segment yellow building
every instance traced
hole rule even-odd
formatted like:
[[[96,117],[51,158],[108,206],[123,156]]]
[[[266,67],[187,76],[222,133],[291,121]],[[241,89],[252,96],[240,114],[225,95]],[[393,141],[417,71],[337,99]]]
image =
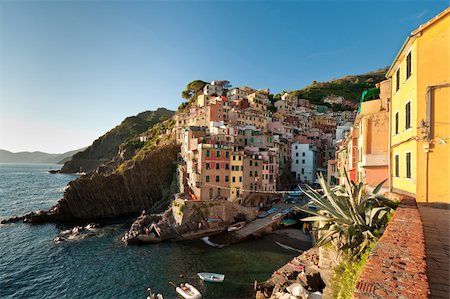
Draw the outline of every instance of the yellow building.
[[[450,101],[450,8],[447,9],[412,32],[403,45],[388,71],[387,77],[392,79],[392,90],[390,116],[390,172],[393,191],[400,193],[414,196],[418,202],[443,203],[450,203]]]

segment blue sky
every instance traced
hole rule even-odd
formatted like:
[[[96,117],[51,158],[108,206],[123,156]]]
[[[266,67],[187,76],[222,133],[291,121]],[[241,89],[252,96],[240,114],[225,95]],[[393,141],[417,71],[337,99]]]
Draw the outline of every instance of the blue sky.
[[[301,88],[314,81],[325,81],[349,74],[358,74],[378,69],[389,65],[409,33],[421,24],[448,7],[449,1],[214,1],[0,1],[0,148],[12,151],[36,150],[58,153],[89,145],[98,137],[117,125],[126,117],[143,111],[164,107],[175,110],[182,100],[180,94],[188,82],[195,79],[211,80],[227,79],[235,86],[245,85],[257,88],[269,88],[274,92]]]

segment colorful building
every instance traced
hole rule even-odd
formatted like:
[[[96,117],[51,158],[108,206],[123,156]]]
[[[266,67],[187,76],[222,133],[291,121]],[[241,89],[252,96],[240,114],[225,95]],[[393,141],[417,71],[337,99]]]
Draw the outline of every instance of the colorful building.
[[[354,125],[357,130],[358,157],[357,160],[357,173],[358,181],[362,182],[374,188],[381,182],[387,179],[383,186],[387,189],[389,185],[389,172],[388,165],[389,147],[388,143],[389,137],[389,121],[388,100],[390,99],[391,85],[390,80],[386,80],[376,85],[380,87],[373,90],[374,95],[377,99],[368,100],[364,98],[365,93],[363,93],[360,106],[360,111],[356,118]]]
[[[441,203],[450,203],[450,190],[449,186],[450,176],[450,100],[450,7],[412,32],[405,42],[388,70],[387,77],[392,79],[392,90],[390,116],[391,121],[390,138],[390,165],[392,181],[392,190],[396,192],[414,196],[418,202]]]

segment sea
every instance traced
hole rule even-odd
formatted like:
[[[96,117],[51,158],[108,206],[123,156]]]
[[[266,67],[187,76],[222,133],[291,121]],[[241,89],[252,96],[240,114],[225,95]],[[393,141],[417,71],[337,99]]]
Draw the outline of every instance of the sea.
[[[255,298],[253,287],[255,280],[260,281],[268,279],[274,271],[296,256],[298,252],[286,250],[265,237],[222,248],[213,247],[200,240],[137,246],[128,246],[119,239],[128,229],[132,219],[113,219],[104,224],[91,236],[57,243],[53,241],[60,231],[71,228],[50,223],[37,225],[18,223],[0,225],[0,298],[125,298],[146,299],[148,286],[155,291],[163,294],[164,298],[178,298],[172,283],[178,285],[186,281],[198,288],[205,298]],[[61,165],[47,164],[0,164],[0,220],[33,211],[51,208],[63,195],[65,186],[78,176],[65,174],[50,174],[47,170],[60,169]],[[224,283],[205,283],[197,277],[196,272],[211,272],[222,273],[226,275]]]

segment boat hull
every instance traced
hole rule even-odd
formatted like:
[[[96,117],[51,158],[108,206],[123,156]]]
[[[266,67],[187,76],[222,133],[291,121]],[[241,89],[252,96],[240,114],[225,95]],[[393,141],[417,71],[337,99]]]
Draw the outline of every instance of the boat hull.
[[[202,298],[202,296],[198,290],[194,287],[191,285],[187,283],[185,283],[185,289],[180,287],[176,287],[176,292],[181,296],[186,299],[198,299]]]
[[[208,273],[204,272],[202,273],[197,273],[200,279],[207,282],[213,282],[220,283],[224,281],[225,276],[224,274],[212,273]]]

